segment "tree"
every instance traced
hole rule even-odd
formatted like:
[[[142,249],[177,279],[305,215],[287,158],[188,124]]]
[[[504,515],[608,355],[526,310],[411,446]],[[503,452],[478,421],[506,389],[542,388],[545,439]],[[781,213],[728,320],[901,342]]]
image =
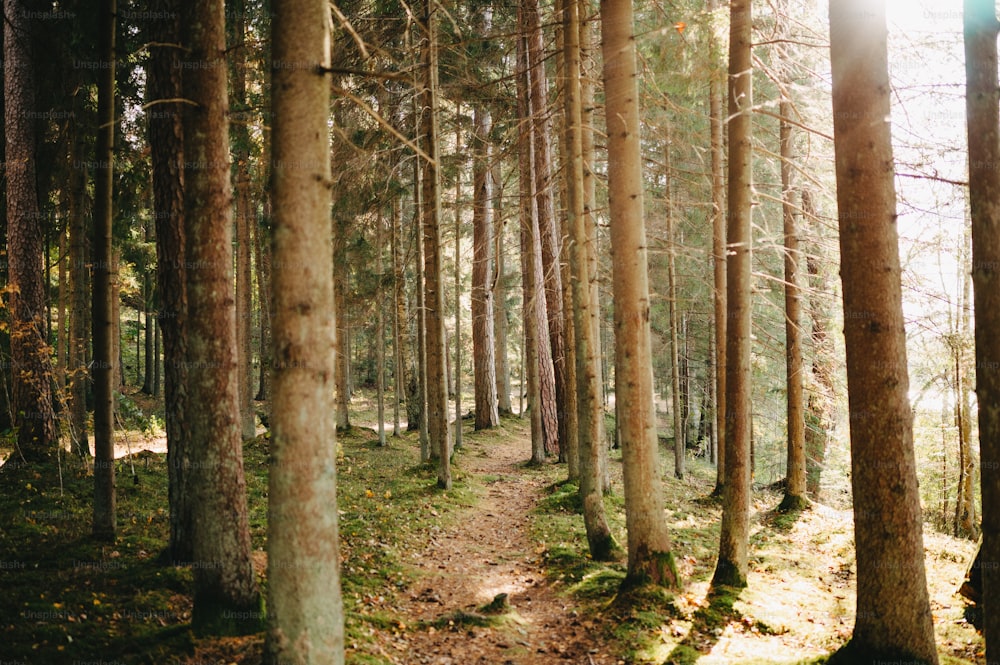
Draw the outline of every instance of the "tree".
[[[269,492],[267,662],[272,663],[344,663],[344,626],[339,574],[340,561],[336,488],[336,432],[332,380],[334,371],[333,244],[316,240],[330,236],[329,82],[322,69],[329,68],[329,10],[325,0],[276,0],[272,32],[273,64],[273,192],[275,207],[272,284],[274,357]]]
[[[982,592],[986,661],[991,663],[1000,660],[1000,510],[1000,361],[1000,325],[997,320],[1000,309],[1000,206],[996,198],[1000,188],[1000,129],[997,125],[1000,91],[997,86],[997,34],[999,29],[994,4],[985,0],[964,0],[964,31],[966,62],[966,102],[968,133],[969,193],[972,223],[972,248],[975,327],[976,393],[979,406],[980,457],[982,504]]]
[[[793,128],[790,121],[794,106],[790,98],[792,81],[788,71],[793,57],[787,50],[782,53],[781,71],[783,75],[781,99],[779,103],[779,132],[783,230],[785,247],[784,258],[787,435],[787,460],[785,493],[779,508],[783,510],[800,509],[806,505],[806,471],[804,373],[802,318],[802,291],[799,281],[799,267],[801,260],[795,208],[795,190],[792,183],[795,154]],[[787,39],[789,17],[782,16],[777,19],[781,22],[783,33]],[[787,11],[787,1],[782,8]]]
[[[671,166],[670,143],[669,139],[664,147],[666,227],[667,243],[667,272],[668,276],[667,293],[669,316],[669,351],[671,359],[671,380],[672,414],[674,438],[674,476],[679,479],[684,478],[686,443],[681,401],[681,379],[678,334],[679,326],[677,312],[678,307],[675,268],[675,256],[677,245],[674,230],[673,208],[671,197]]]
[[[438,87],[437,0],[425,0],[422,21],[424,36],[423,52],[425,76],[420,93],[422,97],[421,130],[424,151],[428,157],[423,160],[422,189],[422,227],[424,254],[424,270],[427,403],[426,403],[429,444],[438,452],[438,487],[449,490],[452,482],[450,468],[451,443],[448,422],[448,398],[446,368],[446,349],[444,323],[444,300],[440,216],[440,180],[438,116]]]
[[[119,360],[114,344],[118,323],[114,316],[113,305],[116,294],[112,284],[117,267],[113,246],[112,224],[115,105],[116,38],[116,0],[102,0],[99,10],[99,50],[103,63],[98,88],[98,132],[95,161],[98,165],[95,178],[93,249],[94,268],[93,274],[92,314],[94,361],[93,366],[94,388],[94,433],[95,439],[94,476],[95,490],[93,512],[93,534],[100,539],[113,541],[116,533],[114,446],[114,370]]]
[[[29,463],[41,461],[54,454],[58,441],[51,392],[52,366],[45,338],[45,289],[43,265],[43,218],[39,211],[36,181],[35,80],[32,56],[33,33],[29,23],[33,4],[20,0],[6,0],[4,30],[4,90],[7,242],[8,272],[8,292],[11,327],[10,341],[13,384],[14,423],[17,428],[17,447],[20,458]]]
[[[170,522],[169,560],[176,562],[192,560],[193,517],[187,484],[190,466],[190,432],[186,418],[187,400],[187,290],[185,276],[186,255],[183,174],[184,159],[181,96],[181,76],[179,44],[179,5],[177,0],[156,0],[150,7],[151,15],[166,18],[148,22],[150,54],[147,64],[147,117],[152,169],[153,215],[155,223],[157,260],[157,288],[160,306],[158,320],[163,341],[164,363],[164,405],[168,455],[168,486]]]
[[[474,378],[475,430],[492,428],[499,424],[496,371],[496,345],[494,323],[494,293],[491,285],[494,278],[494,256],[493,247],[494,233],[490,163],[492,153],[489,138],[492,122],[490,111],[481,104],[477,104],[473,113],[473,257],[471,298]]]
[[[595,251],[590,234],[591,218],[587,215],[584,177],[583,118],[582,92],[580,84],[582,23],[581,18],[582,0],[564,0],[564,38],[566,85],[564,90],[566,155],[568,159],[565,168],[567,208],[566,221],[571,271],[574,353],[575,362],[580,494],[590,553],[595,560],[608,560],[618,557],[620,550],[609,528],[603,498],[601,459],[603,447],[601,424],[603,417],[599,378],[599,353],[596,327],[592,323],[592,312],[596,305],[591,284],[598,277],[591,272],[590,254]]]
[[[187,389],[190,408],[185,414],[191,437],[190,495],[193,518],[194,604],[192,622],[198,633],[255,633],[260,620],[260,598],[250,560],[250,543],[240,427],[232,252],[232,216],[230,170],[228,154],[228,107],[225,56],[225,13],[222,1],[183,3],[181,11],[185,50],[179,63],[184,72],[182,95],[189,101],[184,110],[184,151],[185,267],[187,275]]]
[[[711,179],[713,246],[712,254],[713,260],[714,290],[713,294],[715,343],[716,447],[717,480],[713,495],[723,496],[725,483],[726,421],[726,403],[727,295],[726,216],[723,211],[725,204],[724,151],[723,82],[713,66],[709,89],[709,97],[711,160]],[[720,46],[714,24],[710,32],[710,54],[713,64],[721,59],[718,53]],[[710,0],[710,7],[714,17],[720,13],[721,0]]]
[[[609,205],[612,253],[615,339],[615,392],[621,438],[628,540],[628,568],[624,585],[649,583],[671,587],[679,586],[679,580],[664,519],[653,388],[647,249],[644,221],[638,90],[636,80],[636,57],[631,0],[602,0],[601,7],[608,146]]]
[[[841,0],[830,5],[830,42],[835,153],[850,424],[857,576],[857,613],[852,639],[829,659],[832,664],[878,660],[938,663],[925,576],[921,512],[914,455],[899,264],[893,155],[889,122],[890,88],[887,63],[885,5],[857,0]]]
[[[720,540],[720,552],[712,582],[713,586],[745,587],[746,583],[749,528],[749,502],[751,475],[750,438],[751,273],[751,250],[752,156],[751,133],[752,93],[752,20],[751,0],[733,0],[730,5],[730,32],[728,104],[729,134],[727,254],[727,329],[725,363],[725,397],[726,413],[724,435],[725,454],[720,456],[724,461],[723,513]]]

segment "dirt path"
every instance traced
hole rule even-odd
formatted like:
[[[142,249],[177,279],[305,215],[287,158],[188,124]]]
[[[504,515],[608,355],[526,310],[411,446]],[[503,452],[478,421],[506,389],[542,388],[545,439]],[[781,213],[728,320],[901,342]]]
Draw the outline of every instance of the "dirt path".
[[[451,528],[432,531],[426,548],[408,557],[421,574],[410,588],[403,592],[397,609],[410,625],[383,642],[383,656],[398,664],[463,665],[547,665],[552,664],[613,665],[617,662],[598,639],[592,623],[576,615],[568,599],[558,594],[545,578],[542,555],[530,538],[530,511],[542,495],[543,479],[520,468],[526,454],[522,440],[501,440],[487,447],[471,443],[460,461],[469,472],[487,478],[487,491],[480,503]],[[461,615],[475,613],[501,593],[509,594],[509,619],[492,626],[476,626]],[[428,626],[436,621],[440,627]]]

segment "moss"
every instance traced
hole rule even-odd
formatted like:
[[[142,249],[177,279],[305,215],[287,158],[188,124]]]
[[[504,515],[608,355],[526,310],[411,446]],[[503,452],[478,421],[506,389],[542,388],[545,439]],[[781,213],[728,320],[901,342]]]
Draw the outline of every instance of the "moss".
[[[892,650],[878,649],[866,644],[861,643],[852,638],[849,642],[832,654],[827,662],[830,665],[853,665],[857,663],[894,662],[906,663],[914,665],[930,665],[929,661],[920,658],[905,650]]]
[[[803,496],[794,495],[786,493],[783,498],[777,509],[778,512],[788,514],[796,518],[809,506],[809,502],[807,498]]]
[[[712,586],[719,587],[745,588],[747,585],[746,577],[734,563],[728,560],[720,559],[717,563],[715,571],[712,580]]]

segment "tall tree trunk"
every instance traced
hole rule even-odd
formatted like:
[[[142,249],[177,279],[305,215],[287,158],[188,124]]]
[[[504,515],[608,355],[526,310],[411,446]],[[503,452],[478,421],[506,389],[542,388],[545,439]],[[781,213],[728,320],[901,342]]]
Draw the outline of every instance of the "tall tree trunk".
[[[532,175],[542,259],[542,279],[545,295],[545,311],[548,329],[548,341],[553,371],[554,391],[543,389],[542,398],[543,418],[549,418],[554,413],[556,427],[555,436],[550,436],[549,424],[546,422],[546,454],[551,455],[558,453],[560,459],[566,458],[560,442],[565,441],[566,423],[564,404],[567,390],[566,383],[562,299],[562,280],[559,265],[560,241],[556,226],[552,189],[552,173],[551,124],[548,118],[548,84],[545,69],[544,41],[538,0],[523,0],[525,27],[527,34],[530,124],[533,137],[534,158],[532,164]],[[544,365],[540,368],[542,382],[547,383],[546,370]],[[554,399],[554,404],[546,404],[549,399]]]
[[[891,93],[887,61],[885,5],[857,0],[843,0],[830,6],[830,40],[835,154],[851,443],[851,462],[857,568],[857,613],[852,639],[829,659],[831,663],[856,663],[873,659],[933,663],[938,661],[925,575],[921,509],[912,436],[912,417],[908,396],[906,344],[902,306],[894,182],[894,166],[889,118]]]
[[[151,16],[165,16],[165,20],[151,20],[148,25],[150,52],[147,68],[148,131],[151,157],[157,260],[157,287],[160,306],[158,320],[163,340],[165,425],[168,451],[168,483],[170,532],[167,558],[174,563],[191,561],[193,557],[192,543],[194,526],[191,494],[188,486],[191,458],[191,434],[186,416],[188,400],[187,382],[188,348],[186,327],[187,315],[186,257],[184,191],[182,106],[178,101],[181,97],[180,49],[175,46],[180,40],[179,22],[180,4],[177,0],[155,0],[150,6]]]
[[[336,339],[335,392],[336,417],[337,429],[344,433],[351,429],[349,406],[351,397],[350,382],[350,368],[351,360],[348,335],[349,319],[346,294],[349,277],[349,265],[347,260],[345,243],[347,233],[346,222],[338,218],[335,223],[334,252],[334,305],[336,313]]]
[[[462,226],[461,201],[461,177],[462,167],[456,171],[455,180],[454,225],[455,242],[454,251],[454,306],[455,310],[454,325],[455,331],[454,378],[455,416],[454,447],[459,448],[462,444],[462,383],[461,376],[462,354],[461,326],[462,322],[461,311],[461,230]],[[461,122],[461,103],[456,102],[455,126],[456,130],[456,145],[460,150],[462,145]]]
[[[503,200],[503,181],[501,177],[499,164],[495,164],[491,170],[492,178],[496,191],[493,203],[495,224],[495,277],[493,281],[494,325],[496,340],[496,385],[498,414],[510,416],[513,412],[511,401],[510,367],[508,353],[507,297],[506,268],[505,226]]]
[[[683,479],[685,471],[685,443],[684,420],[682,412],[682,393],[678,331],[679,326],[677,312],[678,307],[675,271],[675,259],[676,241],[673,227],[674,223],[673,216],[671,190],[671,175],[670,140],[664,146],[666,229],[668,248],[667,261],[668,281],[667,292],[669,319],[669,345],[671,360],[671,379],[672,413],[674,436],[674,474],[676,478]]]
[[[601,459],[604,449],[602,433],[603,408],[601,404],[597,331],[593,323],[592,311],[595,305],[591,285],[596,278],[589,255],[592,249],[589,226],[592,222],[586,210],[587,199],[583,142],[583,92],[580,87],[582,62],[581,43],[582,22],[581,18],[582,0],[564,0],[564,38],[566,77],[567,84],[564,93],[566,125],[565,132],[568,160],[566,165],[567,223],[570,264],[572,268],[572,301],[577,413],[580,492],[589,547],[592,557],[596,560],[616,559],[621,551],[609,528],[603,497]]]
[[[383,272],[383,231],[384,221],[380,213],[376,218],[376,238],[375,242],[376,262],[376,278],[377,282],[375,298],[376,320],[375,342],[376,364],[377,433],[380,446],[386,446],[385,409],[385,338]]]
[[[729,92],[729,133],[727,254],[727,297],[725,467],[720,552],[712,582],[713,586],[745,587],[748,566],[749,504],[752,467],[750,422],[751,284],[751,221],[752,155],[751,132],[752,96],[752,63],[751,50],[752,28],[751,0],[733,0],[730,5]]]
[[[116,534],[116,503],[114,457],[114,378],[119,359],[115,351],[114,340],[118,330],[114,316],[115,281],[117,264],[112,235],[114,130],[115,120],[116,0],[102,0],[99,9],[99,49],[102,59],[110,65],[102,69],[98,84],[98,131],[95,160],[100,166],[96,169],[94,191],[93,276],[92,315],[94,358],[94,429],[95,435],[93,535],[99,539],[113,542]]]
[[[12,370],[14,423],[17,428],[17,454],[11,457],[11,463],[44,461],[55,453],[58,442],[51,392],[52,367],[45,335],[45,290],[43,262],[44,244],[43,219],[38,209],[35,150],[35,86],[32,47],[33,40],[29,25],[32,4],[18,0],[6,0],[4,29],[5,143],[8,281],[11,330],[10,340]]]
[[[581,148],[583,168],[583,216],[586,235],[586,250],[585,259],[588,264],[589,304],[585,312],[585,320],[589,320],[593,329],[590,348],[593,357],[585,362],[592,363],[596,394],[592,409],[595,413],[596,425],[593,439],[596,443],[595,459],[598,467],[602,493],[610,493],[611,488],[609,471],[604,417],[608,394],[605,378],[605,355],[602,349],[611,346],[603,340],[598,256],[599,252],[597,222],[594,216],[597,205],[596,193],[597,179],[595,164],[595,83],[600,74],[595,71],[597,58],[593,54],[600,48],[594,46],[594,28],[589,17],[594,13],[590,0],[580,0],[580,56],[581,74],[580,83],[581,105]],[[578,404],[578,413],[582,413],[582,407]],[[579,327],[574,331],[579,335]]]
[[[999,28],[993,3],[985,0],[965,0],[964,5],[969,167],[972,232],[972,274],[974,294],[975,326],[976,392],[979,406],[980,470],[983,513],[982,520],[982,592],[987,663],[1000,662],[1000,514],[1000,387],[1000,281],[1000,204],[996,201],[1000,187],[1000,129],[997,124],[1000,91],[997,86],[998,69],[996,40]]]
[[[960,477],[956,507],[955,536],[973,539],[978,537],[978,522],[976,518],[973,479],[975,472],[975,460],[971,450],[971,428],[970,381],[968,375],[967,348],[966,341],[969,335],[971,324],[971,287],[972,277],[970,271],[963,271],[961,278],[962,285],[961,300],[958,316],[957,354],[955,359],[957,384],[956,423],[959,436],[960,458]],[[971,235],[967,233],[963,235],[960,265],[967,265],[971,260]]]
[[[721,48],[714,29],[710,33],[710,55],[713,64],[709,86],[711,153],[711,184],[713,243],[712,247],[714,288],[713,294],[715,347],[716,443],[716,486],[712,494],[723,497],[725,484],[726,425],[727,420],[726,391],[727,364],[726,360],[727,340],[727,272],[724,157],[724,133],[726,121],[723,109],[724,87]],[[721,18],[721,0],[710,0],[713,23]]]
[[[405,287],[405,268],[402,255],[401,241],[402,233],[402,197],[396,196],[392,205],[391,251],[393,276],[393,291],[394,383],[394,424],[393,437],[401,436],[400,407],[406,403],[405,388],[407,384],[407,373],[406,369],[409,355],[407,351],[407,325]]]
[[[90,337],[86,326],[89,307],[88,271],[86,250],[87,242],[85,205],[87,193],[85,170],[73,167],[69,174],[68,182],[70,203],[69,214],[69,255],[71,288],[69,358],[69,414],[71,450],[83,459],[91,455],[88,436],[87,387],[89,376],[87,361],[87,352]],[[82,129],[77,119],[81,117],[84,92],[79,90],[74,94],[72,105],[74,115],[70,120],[71,133],[70,148],[71,163],[80,165],[85,159],[83,153],[84,142]]]
[[[810,283],[809,315],[811,322],[811,337],[813,356],[811,371],[813,388],[809,393],[806,409],[805,447],[806,451],[806,484],[808,494],[814,499],[820,498],[821,476],[825,462],[828,433],[832,425],[832,408],[834,392],[833,365],[830,339],[827,334],[829,316],[822,303],[823,294],[829,292],[829,278],[822,269],[817,258],[819,251],[808,251],[806,255],[806,265]],[[817,221],[815,209],[810,192],[803,188],[800,192],[803,216],[815,227]]]
[[[68,334],[67,320],[68,306],[68,272],[67,268],[68,258],[68,220],[64,220],[63,224],[58,230],[57,253],[57,309],[56,318],[57,322],[55,358],[54,365],[54,383],[57,391],[54,398],[59,406],[59,411],[63,412],[66,382]],[[61,198],[65,199],[65,193],[61,193]]]
[[[791,89],[791,77],[785,74],[786,90],[779,104],[780,123],[779,129],[782,193],[782,213],[785,251],[784,256],[786,374],[787,458],[785,493],[779,508],[783,510],[799,510],[807,504],[806,488],[804,369],[802,338],[802,296],[799,280],[799,266],[801,262],[792,179],[795,156],[793,128],[789,120],[793,112],[793,102],[785,96]],[[786,61],[781,64],[785,70],[789,67],[790,56],[785,55]],[[782,18],[783,23],[790,19]]]
[[[188,310],[187,329],[188,395],[192,408],[186,414],[192,442],[189,486],[194,522],[194,604],[191,623],[199,634],[244,634],[258,632],[261,614],[260,597],[250,560],[250,541],[239,415],[239,394],[232,258],[232,212],[228,141],[228,106],[225,54],[225,13],[222,1],[184,3],[181,15],[185,47],[180,65],[184,68],[183,97],[193,103],[184,107],[185,188],[184,195]]]
[[[344,661],[344,622],[339,573],[340,560],[336,490],[336,428],[331,380],[334,373],[333,254],[330,236],[329,82],[319,67],[329,67],[329,7],[323,0],[276,0],[272,36],[274,62],[309,63],[314,66],[280,67],[274,70],[273,182],[276,215],[273,250],[277,267],[273,282],[275,367],[272,404],[271,469],[269,476],[268,591],[267,663],[285,663],[341,665]]]
[[[496,346],[494,322],[494,292],[491,286],[494,279],[493,248],[494,233],[492,199],[493,192],[490,165],[492,153],[489,139],[492,123],[490,112],[484,105],[479,104],[474,108],[473,151],[473,236],[472,292],[471,297],[474,377],[475,430],[488,429],[499,425],[496,366]]]
[[[423,26],[425,31],[423,50],[425,77],[420,93],[422,98],[421,133],[424,140],[423,148],[429,158],[423,161],[422,224],[424,252],[425,306],[427,373],[427,420],[430,445],[438,452],[438,486],[442,489],[450,489],[452,481],[450,467],[451,443],[448,422],[448,400],[446,366],[446,348],[444,324],[444,299],[440,218],[441,177],[439,160],[438,105],[438,89],[437,0],[424,0]]]
[[[664,519],[653,388],[647,249],[644,221],[642,164],[635,45],[631,0],[601,0],[608,146],[608,182],[613,276],[615,341],[615,395],[619,418],[617,425],[621,432],[628,553],[628,568],[624,585],[651,583],[671,587],[680,586]]]
[[[250,134],[247,120],[248,116],[246,71],[248,63],[248,49],[246,45],[246,28],[247,0],[230,0],[232,6],[227,13],[231,18],[231,51],[233,58],[231,65],[232,104],[236,110],[237,122],[232,123],[232,153],[236,163],[234,171],[235,215],[236,329],[238,360],[239,400],[239,414],[242,439],[248,440],[257,436],[253,400],[254,395],[251,377],[252,351],[252,310],[251,237],[250,224],[253,217],[250,188],[251,182],[249,165],[250,153]]]
[[[256,401],[266,402],[270,397],[270,385],[272,361],[271,328],[270,278],[271,270],[270,251],[268,246],[270,217],[270,205],[269,194],[265,191],[263,195],[263,209],[259,219],[252,224],[256,272],[256,282],[260,312],[259,324],[260,368],[259,386],[255,397]]]
[[[578,188],[577,214],[582,214],[582,165],[574,165],[570,169],[570,122],[578,123],[575,136],[579,137],[579,124],[582,120],[580,104],[580,31],[579,6],[567,8],[567,0],[557,0],[555,9],[561,23],[557,26],[557,80],[563,82],[561,93],[562,106],[559,148],[562,177],[562,206],[566,213],[561,216],[561,233],[563,240],[560,244],[559,268],[562,280],[562,313],[563,317],[565,389],[561,403],[565,425],[561,434],[560,449],[564,451],[568,481],[579,481],[580,475],[579,417],[577,391],[576,342],[574,323],[570,238],[572,233],[569,211],[569,190],[571,178],[579,178],[573,185]],[[571,67],[570,59],[575,59],[573,66],[577,77],[570,79],[567,74]],[[570,94],[575,94],[575,106],[570,109]]]

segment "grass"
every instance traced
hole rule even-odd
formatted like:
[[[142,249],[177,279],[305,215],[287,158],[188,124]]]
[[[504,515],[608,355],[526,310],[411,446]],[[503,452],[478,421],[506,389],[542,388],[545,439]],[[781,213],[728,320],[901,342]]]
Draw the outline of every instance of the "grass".
[[[825,663],[831,653],[849,639],[853,623],[853,529],[851,513],[815,503],[802,510],[778,511],[782,492],[760,488],[755,490],[751,509],[750,570],[747,589],[709,590],[718,548],[721,503],[708,497],[715,485],[715,469],[698,459],[689,459],[686,479],[664,478],[665,513],[683,588],[671,591],[645,590],[643,597],[616,602],[625,573],[623,563],[597,563],[589,557],[575,486],[560,481],[564,468],[549,468],[549,493],[540,503],[534,518],[534,536],[545,549],[549,576],[603,634],[623,661],[636,664],[723,664],[772,665]],[[975,544],[925,532],[928,555],[928,579],[942,664],[981,663],[982,640],[961,618],[961,601],[954,595]],[[605,500],[612,531],[621,543],[625,540],[619,454],[613,450],[611,464],[614,494]]]
[[[21,469],[0,478],[0,619],[0,654],[6,661],[33,664],[95,661],[154,664],[177,662],[183,657],[206,661],[238,662],[259,657],[263,634],[239,640],[195,639],[189,628],[192,604],[192,576],[190,568],[161,565],[156,558],[166,547],[168,533],[166,456],[145,451],[134,454],[138,485],[131,478],[131,466],[120,460],[117,481],[119,537],[112,546],[90,538],[92,477],[81,464],[63,456],[63,465]],[[349,663],[385,662],[367,649],[373,632],[399,626],[390,606],[392,595],[409,583],[405,555],[415,549],[432,526],[447,525],[456,513],[476,504],[476,490],[462,472],[460,455],[453,466],[454,488],[445,494],[435,488],[436,469],[418,463],[418,447],[413,434],[389,441],[389,447],[379,447],[374,432],[358,427],[339,437],[338,498],[343,563],[342,578]],[[255,559],[266,559],[268,439],[262,436],[244,446],[251,535]]]

